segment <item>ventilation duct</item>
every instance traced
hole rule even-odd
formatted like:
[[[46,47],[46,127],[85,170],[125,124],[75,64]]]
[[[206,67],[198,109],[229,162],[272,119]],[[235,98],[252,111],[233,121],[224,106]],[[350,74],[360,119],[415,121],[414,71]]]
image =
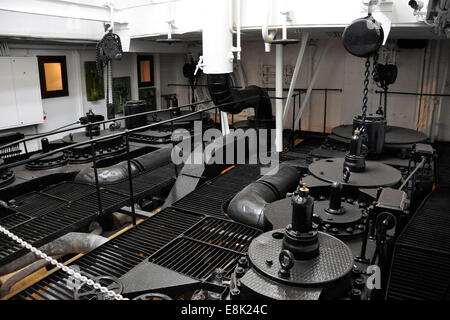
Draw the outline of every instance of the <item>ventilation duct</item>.
[[[254,108],[256,126],[263,126],[262,122],[269,121],[273,121],[271,104],[270,99],[264,89],[257,86],[251,86],[247,88],[239,90],[233,89],[231,87],[230,75],[233,71],[233,60],[234,60],[232,40],[232,33],[230,29],[228,13],[232,10],[230,9],[231,1],[227,0],[219,0],[215,1],[205,1],[205,13],[204,11],[205,23],[202,31],[203,53],[201,66],[207,77],[209,93],[215,105],[227,105],[219,107],[221,111],[236,114],[247,108]]]
[[[294,191],[298,185],[300,176],[296,169],[290,166],[281,166],[276,174],[272,175],[267,175],[246,187],[241,191],[231,200],[227,211],[229,216],[234,220],[261,229],[265,229],[264,212],[266,205],[270,203],[284,198],[288,192]]]

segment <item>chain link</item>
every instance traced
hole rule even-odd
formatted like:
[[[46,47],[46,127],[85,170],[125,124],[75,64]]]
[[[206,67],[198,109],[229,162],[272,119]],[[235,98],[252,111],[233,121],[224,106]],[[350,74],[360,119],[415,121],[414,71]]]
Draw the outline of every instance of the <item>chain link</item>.
[[[367,112],[368,90],[370,71],[370,57],[368,57],[365,63],[365,77],[364,82],[363,97],[362,102],[363,100],[361,119],[361,126],[360,130],[364,135],[365,131],[366,114]]]
[[[103,286],[99,283],[82,275],[71,268],[60,263],[37,248],[33,246],[8,230],[0,225],[0,232],[4,234],[14,241],[18,243],[23,247],[29,250],[36,255],[62,270],[77,280],[90,286],[97,290],[99,290],[103,293],[116,300],[128,300],[128,299]]]

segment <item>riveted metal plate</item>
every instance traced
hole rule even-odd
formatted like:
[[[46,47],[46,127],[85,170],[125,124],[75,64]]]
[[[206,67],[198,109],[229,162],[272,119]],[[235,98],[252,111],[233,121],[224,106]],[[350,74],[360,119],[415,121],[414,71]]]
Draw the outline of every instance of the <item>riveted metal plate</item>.
[[[329,182],[338,182],[344,185],[353,186],[363,188],[372,188],[392,186],[396,185],[400,181],[401,177],[400,171],[392,167],[379,162],[371,161],[366,161],[366,168],[364,172],[352,172],[348,181],[346,183],[343,179],[343,172],[344,158],[333,158],[329,159],[325,159],[314,162],[309,166],[309,170],[312,175],[321,180]]]
[[[318,300],[322,291],[322,288],[314,288],[316,287],[304,288],[296,287],[279,283],[268,279],[251,269],[239,280],[243,286],[265,297],[278,300]],[[247,298],[245,295],[246,290],[243,290],[243,299]]]
[[[274,280],[292,285],[303,286],[322,286],[338,280],[346,276],[351,270],[353,262],[353,256],[348,246],[338,239],[325,233],[319,232],[320,253],[318,257],[308,260],[301,261],[297,260],[292,268],[288,277],[282,277],[278,274],[281,267],[278,257],[282,249],[283,238],[278,236],[285,233],[283,228],[265,233],[254,239],[249,248],[248,253],[249,258],[254,268],[262,274]]]

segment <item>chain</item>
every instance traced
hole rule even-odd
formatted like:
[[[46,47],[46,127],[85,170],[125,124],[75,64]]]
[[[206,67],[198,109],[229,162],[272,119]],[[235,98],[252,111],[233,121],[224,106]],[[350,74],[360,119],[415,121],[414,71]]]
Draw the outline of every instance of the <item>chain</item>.
[[[372,76],[374,79],[378,78],[378,71],[379,73],[378,66],[378,60],[379,56],[378,51],[376,51],[373,56],[373,65]]]
[[[64,265],[30,244],[0,225],[0,232],[1,232],[13,240],[39,257],[46,260],[46,261],[59,268],[77,280],[90,286],[94,287],[94,289],[99,290],[103,293],[116,300],[128,300],[128,299],[103,286],[97,282],[86,277],[69,267]]]
[[[370,72],[370,57],[368,57],[365,63],[365,68],[366,66],[365,73],[364,85],[363,94],[363,102],[362,109],[361,122],[361,126],[360,130],[364,135],[365,131],[365,126],[367,109],[368,91],[369,80]]]

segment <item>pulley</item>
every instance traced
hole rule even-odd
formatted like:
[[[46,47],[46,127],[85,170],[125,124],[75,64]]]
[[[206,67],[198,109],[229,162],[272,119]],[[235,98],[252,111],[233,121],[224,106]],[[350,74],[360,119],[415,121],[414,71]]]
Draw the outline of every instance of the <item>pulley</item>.
[[[350,25],[346,27],[343,33],[343,40],[345,49],[351,54],[358,57],[369,57],[375,54],[382,45],[384,37],[384,33],[380,23],[373,18],[373,17],[370,13],[367,17],[356,19]]]

